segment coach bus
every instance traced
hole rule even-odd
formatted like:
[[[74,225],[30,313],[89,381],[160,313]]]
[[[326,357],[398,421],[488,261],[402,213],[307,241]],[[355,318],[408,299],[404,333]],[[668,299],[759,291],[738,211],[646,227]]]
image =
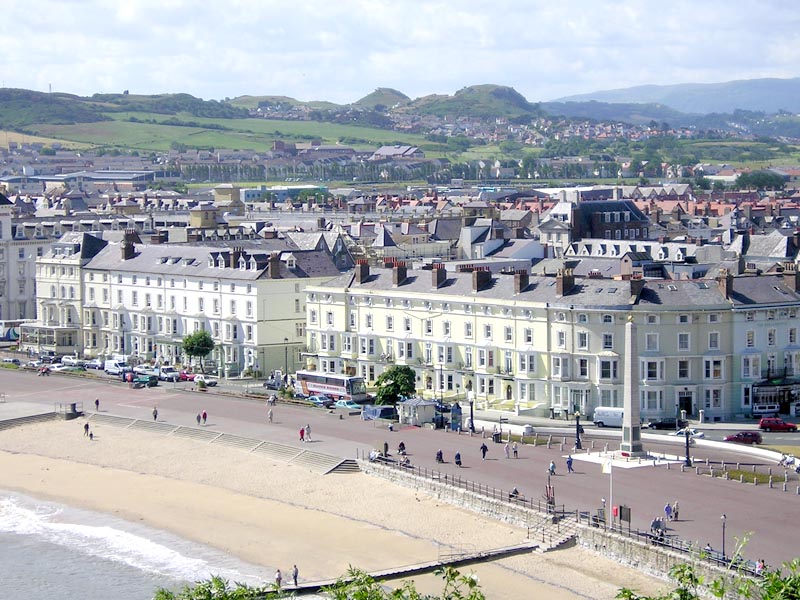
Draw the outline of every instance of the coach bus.
[[[366,387],[363,377],[313,371],[296,371],[296,381],[305,395],[319,395],[323,394],[334,399],[342,399],[351,400],[358,403],[364,403],[367,399]]]

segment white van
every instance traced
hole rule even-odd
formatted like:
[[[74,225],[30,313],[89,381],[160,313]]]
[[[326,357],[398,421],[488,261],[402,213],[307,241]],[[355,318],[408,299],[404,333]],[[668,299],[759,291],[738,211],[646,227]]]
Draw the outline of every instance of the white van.
[[[597,407],[594,412],[593,419],[593,423],[598,427],[622,427],[624,410],[623,408],[611,407]]]
[[[126,371],[131,370],[129,366],[123,362],[115,360],[106,360],[104,364],[104,370],[107,374],[112,375],[119,375]]]

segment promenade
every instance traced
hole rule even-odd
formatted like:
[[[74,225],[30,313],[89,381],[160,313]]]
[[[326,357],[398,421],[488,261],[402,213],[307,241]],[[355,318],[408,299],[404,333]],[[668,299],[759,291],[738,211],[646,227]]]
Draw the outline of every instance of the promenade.
[[[154,407],[158,407],[158,422],[193,427],[197,413],[205,409],[210,414],[206,428],[212,431],[269,440],[347,459],[367,455],[371,449],[387,445],[393,454],[401,440],[406,444],[412,464],[501,489],[517,488],[526,498],[543,497],[547,480],[547,466],[552,460],[557,465],[556,475],[550,478],[557,504],[572,510],[594,511],[602,505],[602,499],[631,507],[631,527],[647,530],[654,516],[662,516],[665,503],[679,501],[680,519],[668,523],[668,534],[720,550],[723,542],[721,515],[725,514],[727,554],[731,553],[738,539],[750,536],[743,554],[750,559],[764,558],[769,564],[778,564],[797,556],[794,526],[800,505],[795,479],[786,491],[695,475],[693,471],[681,472],[679,460],[669,466],[617,465],[613,473],[613,491],[610,477],[602,473],[599,458],[573,453],[575,473],[566,474],[565,458],[574,441],[574,423],[553,436],[552,447],[519,445],[519,458],[505,458],[504,444],[491,443],[488,427],[486,437],[412,427],[389,431],[384,425],[361,421],[358,416],[278,403],[273,409],[273,423],[267,423],[267,407],[262,400],[188,391],[179,385],[163,384],[156,388],[132,390],[119,383],[57,376],[41,379],[27,372],[2,373],[6,402],[0,405],[0,419],[11,418],[16,409],[24,412],[51,411],[54,403],[82,402],[86,411],[94,411],[94,398],[100,398],[100,413],[143,419],[149,418]],[[691,448],[696,461],[719,460],[765,469],[772,465],[782,481],[783,471],[767,459],[741,453],[736,447],[708,448],[698,445]],[[617,444],[604,429],[600,438],[587,426],[584,438],[584,449],[594,441],[596,453],[607,443],[613,449]],[[682,456],[682,446],[649,439],[644,442],[648,451]],[[300,443],[298,432],[305,425],[311,425],[312,442]],[[564,424],[548,420],[535,426],[536,430]],[[452,462],[456,450],[462,454],[463,468],[459,468]],[[435,463],[436,450],[441,449],[446,461],[442,466]],[[489,448],[485,461],[481,459],[479,448],[484,442]],[[559,441],[566,436],[567,444],[562,452]],[[490,415],[476,414],[477,424]]]

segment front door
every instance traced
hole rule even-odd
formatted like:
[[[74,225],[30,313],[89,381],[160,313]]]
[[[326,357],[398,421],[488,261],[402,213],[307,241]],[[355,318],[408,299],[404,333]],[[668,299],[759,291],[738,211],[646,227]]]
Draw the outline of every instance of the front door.
[[[680,391],[678,394],[678,399],[679,411],[686,411],[687,416],[694,416],[694,413],[692,405],[693,392],[689,391]]]

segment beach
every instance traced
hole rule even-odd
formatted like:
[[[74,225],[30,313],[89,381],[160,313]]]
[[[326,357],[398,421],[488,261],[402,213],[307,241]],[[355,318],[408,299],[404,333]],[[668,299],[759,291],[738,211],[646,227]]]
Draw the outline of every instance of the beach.
[[[213,446],[203,442],[93,423],[94,442],[83,436],[83,419],[26,425],[0,433],[0,470],[3,474],[1,488],[142,524],[221,551],[271,572],[280,567],[286,578],[294,563],[299,567],[301,581],[331,580],[345,573],[350,566],[371,571],[435,560],[440,552],[489,549],[521,543],[526,539],[526,530],[492,520],[365,474],[333,474],[322,476],[300,467],[233,448]],[[578,547],[545,554],[531,553],[462,569],[476,574],[488,599],[502,599],[523,597],[613,599],[622,585],[650,593],[667,588],[668,584]],[[414,578],[419,591],[440,594],[442,582],[433,575]]]

